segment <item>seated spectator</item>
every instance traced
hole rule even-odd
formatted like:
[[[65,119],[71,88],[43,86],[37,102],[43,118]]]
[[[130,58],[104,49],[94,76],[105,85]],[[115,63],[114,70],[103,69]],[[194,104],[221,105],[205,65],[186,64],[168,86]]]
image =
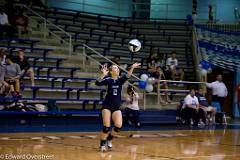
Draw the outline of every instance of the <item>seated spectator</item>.
[[[5,58],[6,60],[6,56],[5,51],[7,49],[1,48],[0,49],[0,64],[2,65],[6,65]]]
[[[183,81],[184,77],[184,72],[182,68],[181,70],[178,66],[174,68],[172,72],[172,79],[175,81]]]
[[[17,55],[14,59],[14,62],[18,64],[20,66],[21,72],[21,77],[22,79],[25,75],[26,76],[30,77],[32,86],[36,86],[35,85],[34,73],[33,68],[31,68],[29,63],[27,59],[26,59],[24,54],[24,50],[19,50]]]
[[[172,77],[171,77],[173,80],[173,75],[175,75],[176,69],[176,68],[178,65],[178,61],[176,57],[176,51],[172,51],[172,53],[171,57],[168,58],[166,62],[166,71],[170,72]]]
[[[7,56],[6,59],[6,65],[5,80],[10,86],[10,88],[11,92],[14,97],[18,97],[21,96],[20,93],[20,81],[19,81],[21,74],[21,70],[19,65],[15,63],[13,63],[12,58],[9,56]]]
[[[189,94],[185,97],[184,102],[184,104],[182,110],[183,114],[182,114],[186,124],[190,125],[191,123],[191,121],[193,121],[193,125],[196,126],[197,126],[200,121],[201,120],[199,119],[204,117],[204,111],[199,107],[199,103],[198,99],[195,95],[195,90],[193,89],[191,89]],[[203,123],[202,121],[201,123]]]
[[[156,69],[156,72],[151,75],[153,77],[157,80],[162,80],[166,80],[165,76],[163,72],[163,71],[159,65]],[[166,81],[164,82],[160,82],[159,84],[159,81],[156,81],[156,83],[154,85],[156,89],[160,88],[165,89],[167,90],[168,88],[168,83]],[[168,92],[169,91],[164,91],[165,95],[165,100],[162,99],[160,95],[160,103],[166,104],[166,102],[170,103],[171,102],[169,98]],[[159,85],[161,86],[158,86]]]
[[[7,82],[6,83],[4,79],[5,75],[6,69],[1,63],[0,65],[0,97],[5,97],[5,95],[9,89],[9,86]]]
[[[150,55],[147,60],[147,70],[151,76],[155,74],[156,74],[157,70],[157,67],[160,66],[161,66],[161,65],[157,56],[157,53],[153,52],[151,52]]]
[[[14,27],[9,24],[8,17],[6,13],[4,13],[4,11],[1,7],[0,9],[0,38],[4,35],[1,35],[5,32],[6,32],[8,37],[11,38],[13,38],[15,33],[15,31]]]
[[[127,91],[127,95],[126,93],[125,100],[127,105],[125,109],[126,119],[126,120],[131,126],[132,124],[135,125],[137,127],[138,127],[142,126],[140,125],[139,116],[139,107],[138,103],[139,95],[132,86],[128,86]]]
[[[215,116],[217,111],[216,108],[213,107],[209,105],[209,104],[205,96],[204,89],[200,88],[198,92],[197,94],[196,92],[196,95],[198,99],[199,103],[199,107],[202,108],[205,114],[205,117],[207,117],[209,112],[210,115],[210,119],[209,117],[210,123],[211,121],[214,125],[215,121]]]

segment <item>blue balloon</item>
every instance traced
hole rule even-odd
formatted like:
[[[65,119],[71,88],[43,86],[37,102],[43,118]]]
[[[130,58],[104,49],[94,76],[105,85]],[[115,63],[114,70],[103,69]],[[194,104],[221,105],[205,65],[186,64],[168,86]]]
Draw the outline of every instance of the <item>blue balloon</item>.
[[[187,15],[186,18],[188,22],[191,22],[192,20],[192,15]]]
[[[209,63],[207,61],[203,60],[201,61],[200,62],[201,66],[202,64],[202,68],[207,70],[211,67]]]
[[[147,83],[145,82],[147,81],[139,81],[139,88],[144,89],[145,89]]]
[[[187,15],[186,18],[187,22],[191,25],[193,24],[193,20],[192,15]]]

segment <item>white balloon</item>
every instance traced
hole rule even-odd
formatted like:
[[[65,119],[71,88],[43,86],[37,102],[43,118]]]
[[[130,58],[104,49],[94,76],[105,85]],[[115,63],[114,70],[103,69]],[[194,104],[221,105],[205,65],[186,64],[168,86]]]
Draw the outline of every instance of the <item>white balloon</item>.
[[[148,75],[146,74],[142,74],[140,78],[142,79],[140,80],[147,81],[148,77]]]
[[[208,73],[212,73],[212,68],[209,68],[208,71]]]
[[[153,90],[153,85],[151,84],[147,84],[145,88],[146,91],[148,92],[152,92]]]
[[[198,66],[201,70],[202,66],[200,63]]]
[[[207,70],[203,69],[201,71],[202,76],[206,76],[207,74]]]
[[[151,77],[147,79],[147,83],[150,84],[154,84],[155,80],[155,78],[153,77]]]

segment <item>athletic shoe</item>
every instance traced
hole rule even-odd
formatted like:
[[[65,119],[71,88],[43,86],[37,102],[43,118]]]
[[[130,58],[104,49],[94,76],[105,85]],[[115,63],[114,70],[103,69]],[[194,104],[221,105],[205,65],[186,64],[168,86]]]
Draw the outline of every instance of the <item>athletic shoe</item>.
[[[112,148],[112,141],[107,141],[107,146],[110,151]]]
[[[105,146],[100,146],[99,151],[102,152],[106,152],[107,151],[107,147]]]
[[[137,128],[141,128],[141,125],[139,121],[136,125]]]

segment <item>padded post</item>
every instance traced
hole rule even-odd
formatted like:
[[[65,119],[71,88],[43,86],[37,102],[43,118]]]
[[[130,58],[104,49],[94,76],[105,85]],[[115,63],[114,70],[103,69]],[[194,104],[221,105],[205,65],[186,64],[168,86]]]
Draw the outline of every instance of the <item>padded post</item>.
[[[89,85],[89,82],[92,80],[86,80],[85,83],[85,90],[87,90]]]
[[[78,89],[77,92],[77,100],[81,99],[80,98],[80,93],[82,90],[83,89]]]
[[[86,100],[84,101],[83,102],[82,108],[83,107],[82,109],[85,111],[86,109],[86,104],[88,104],[90,102]]]
[[[50,77],[50,73],[53,68],[48,68],[47,72],[47,76]]]
[[[66,99],[69,99],[70,98],[70,94],[73,89],[68,89],[66,93]]]
[[[58,59],[56,62],[56,64],[57,70],[59,68],[60,64],[62,61],[62,59]]]
[[[65,87],[65,83],[67,80],[67,78],[63,78],[62,80],[62,84],[61,87],[64,88]]]
[[[41,88],[35,87],[33,88],[32,89],[33,93],[32,98],[35,99],[36,97],[37,91]]]
[[[38,67],[37,70],[37,76],[40,76],[40,71],[42,68],[43,67]]]
[[[57,80],[57,78],[52,78],[51,81],[51,87],[54,88],[55,84],[55,80]]]

